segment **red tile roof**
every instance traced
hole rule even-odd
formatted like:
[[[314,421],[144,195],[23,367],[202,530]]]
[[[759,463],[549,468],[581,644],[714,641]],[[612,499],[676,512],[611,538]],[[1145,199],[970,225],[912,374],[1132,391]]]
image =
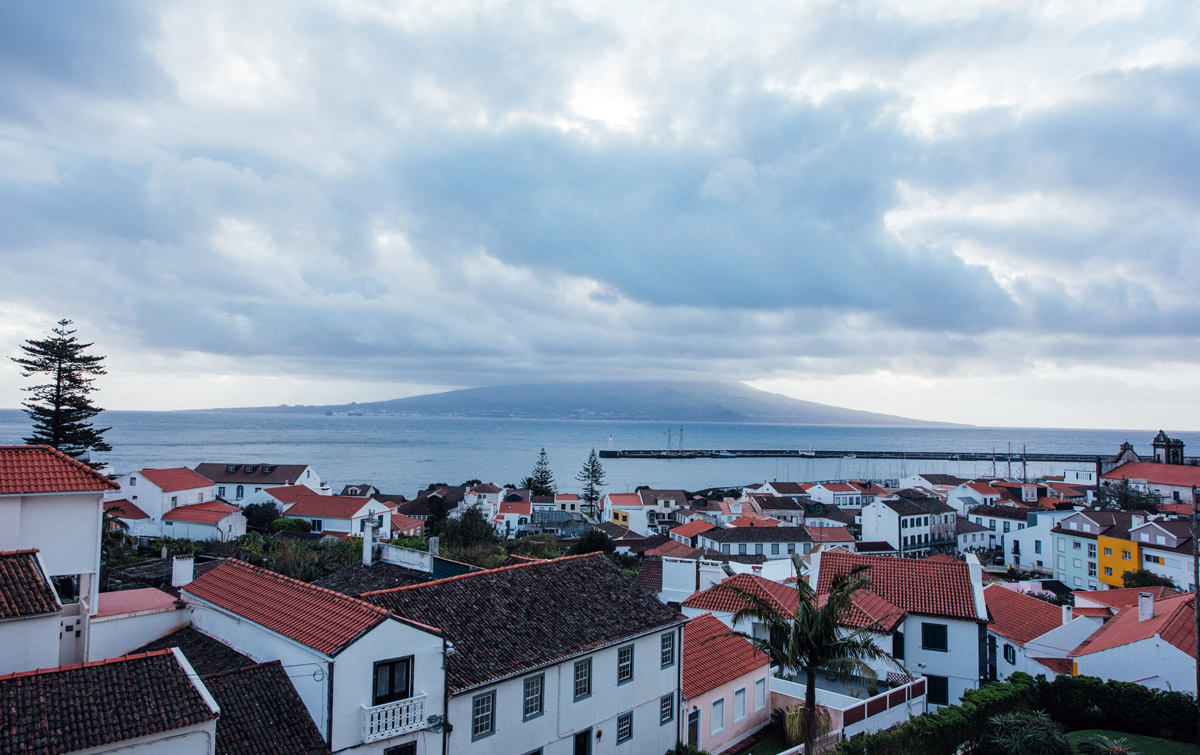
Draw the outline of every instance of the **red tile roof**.
[[[133,473],[146,479],[166,493],[212,486],[213,482],[191,470],[183,467],[160,469],[149,468]]]
[[[988,483],[976,482],[972,481],[964,484],[972,490],[985,496],[1000,496],[1001,492]]]
[[[229,515],[241,511],[238,507],[215,500],[186,506],[181,506],[173,509],[163,516],[163,521],[176,521],[212,525],[219,522]]]
[[[1062,625],[1062,608],[1044,601],[998,584],[992,584],[983,590],[989,614],[988,629],[1022,646],[1037,637]]]
[[[842,526],[823,527],[809,526],[804,527],[814,542],[824,543],[827,542],[854,542],[854,537]]]
[[[55,592],[37,557],[38,549],[27,549],[0,552],[0,619],[10,619],[58,612],[61,608]]]
[[[841,621],[841,625],[853,628],[865,628],[870,627],[872,631],[882,634],[890,634],[905,618],[905,611],[869,590],[858,590],[852,597],[850,615]],[[818,598],[819,605],[824,605],[829,596],[821,594]]]
[[[314,491],[306,485],[289,485],[266,488],[262,491],[268,494],[281,504],[288,505],[296,503],[300,496],[305,495],[313,495]]]
[[[183,587],[181,592],[204,600],[328,655],[336,653],[364,632],[381,622],[388,613],[384,609],[333,591],[311,585],[235,559],[229,560]]]
[[[747,674],[759,671],[766,676],[771,661],[766,654],[756,649],[749,641],[729,634],[729,628],[709,612],[688,620],[683,630],[682,677],[682,690],[684,699],[691,699]]]
[[[614,493],[608,495],[609,503],[613,506],[643,506],[642,501],[640,496],[636,493]]]
[[[1073,608],[1073,616],[1080,617],[1094,617],[1107,619],[1113,615],[1113,611],[1108,607],[1097,607],[1077,606]]]
[[[119,489],[119,485],[86,465],[48,446],[0,446],[0,495],[35,493],[102,491]]]
[[[742,573],[727,578],[720,583],[694,594],[681,604],[685,607],[702,610],[734,613],[745,605],[745,599],[729,588],[736,588],[769,600],[779,612],[790,615],[795,612],[798,602],[798,592],[796,588],[777,583],[757,575]]]
[[[643,555],[646,557],[660,557],[691,558],[698,552],[695,548],[675,540],[669,540],[669,541],[645,551]]]
[[[1034,658],[1033,660],[1039,663],[1059,675],[1074,675],[1074,662],[1068,658]]]
[[[1194,594],[1189,593],[1154,601],[1152,617],[1146,620],[1139,620],[1139,608],[1135,604],[1121,610],[1068,655],[1073,658],[1127,645],[1157,636],[1196,659],[1193,604]]]
[[[177,600],[173,595],[154,588],[140,588],[142,589],[123,590],[99,593],[97,597],[97,617],[102,617],[172,607],[176,605]]]
[[[103,506],[106,512],[112,508],[118,509],[117,516],[123,519],[130,520],[135,520],[148,519],[149,515],[127,499],[104,501]]]
[[[1109,480],[1134,479],[1144,479],[1151,483],[1181,487],[1200,486],[1200,467],[1189,465],[1177,465],[1148,462],[1128,462],[1102,475],[1102,479]]]
[[[969,567],[965,562],[922,559],[905,559],[832,550],[824,554],[820,560],[817,593],[829,592],[834,575],[846,573],[860,564],[869,566],[864,575],[871,580],[870,590],[897,606],[912,613],[975,620],[981,619],[976,612]]]
[[[1180,592],[1169,587],[1135,588],[1119,588],[1106,590],[1084,591],[1074,591],[1073,595],[1107,606],[1119,609],[1137,605],[1139,593],[1146,592],[1151,593],[1156,601],[1180,595]]]
[[[501,502],[498,514],[503,515],[508,514],[522,516],[531,516],[531,502]]]
[[[715,526],[709,522],[697,519],[679,526],[670,531],[671,534],[686,538],[691,538],[699,534],[715,528]]]
[[[847,483],[824,483],[819,486],[830,492],[856,492],[859,490],[854,486]]]
[[[782,523],[780,520],[756,514],[745,514],[733,520],[729,524],[730,527],[779,527]]]
[[[350,519],[373,499],[366,497],[328,496],[311,493],[298,495],[296,502],[286,509],[285,514],[289,517],[299,516],[325,518]]]
[[[423,531],[424,525],[423,521],[403,514],[395,513],[391,515],[392,533],[403,533],[415,529],[418,535]]]

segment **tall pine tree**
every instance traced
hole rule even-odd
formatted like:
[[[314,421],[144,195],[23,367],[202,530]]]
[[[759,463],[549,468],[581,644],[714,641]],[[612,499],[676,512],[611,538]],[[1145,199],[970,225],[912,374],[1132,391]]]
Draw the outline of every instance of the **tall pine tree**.
[[[547,454],[543,446],[540,452],[532,474],[524,478],[521,482],[522,487],[529,489],[532,495],[553,495],[557,492],[553,476],[549,466]]]
[[[104,410],[91,403],[95,376],[107,374],[102,365],[105,356],[85,353],[94,344],[79,342],[71,328],[72,320],[59,320],[49,338],[26,341],[21,347],[25,356],[10,358],[20,366],[24,377],[38,376],[40,382],[24,389],[32,395],[22,403],[33,424],[33,435],[24,439],[28,444],[49,445],[74,458],[85,458],[94,468],[101,465],[87,458],[91,452],[107,452],[113,449],[102,437],[110,428],[96,429],[90,421]]]
[[[600,498],[605,478],[605,473],[599,461],[596,451],[592,449],[588,458],[576,478],[583,486],[580,497],[584,504],[584,510],[595,512],[596,505]]]

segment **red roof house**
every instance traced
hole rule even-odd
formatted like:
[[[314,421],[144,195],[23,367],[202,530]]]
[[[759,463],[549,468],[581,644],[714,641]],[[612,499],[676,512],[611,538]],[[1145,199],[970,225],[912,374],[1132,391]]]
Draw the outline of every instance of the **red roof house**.
[[[0,495],[16,495],[20,494],[93,491],[102,492],[120,488],[117,484],[85,464],[47,446],[0,446]]]
[[[143,469],[136,473],[159,488],[164,492],[173,492],[203,488],[214,486],[213,482],[191,470],[183,467],[176,468],[157,469],[151,468]]]

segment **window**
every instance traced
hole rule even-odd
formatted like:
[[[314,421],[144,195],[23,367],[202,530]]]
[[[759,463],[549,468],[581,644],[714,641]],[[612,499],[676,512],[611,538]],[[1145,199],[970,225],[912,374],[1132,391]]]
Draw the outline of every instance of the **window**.
[[[1060,538],[1056,538],[1057,546],[1057,550],[1061,552],[1065,550],[1065,541]]]
[[[996,529],[996,522],[993,518],[988,520],[988,525],[987,525],[990,530],[995,531]]]
[[[731,552],[729,544],[723,544],[722,547],[722,553],[726,555],[730,555]]]
[[[1077,558],[1072,559],[1072,563],[1073,567],[1077,569],[1082,567],[1082,560]]]
[[[374,680],[373,705],[375,706],[412,697],[413,669],[413,656],[378,662],[374,665]]]
[[[1157,564],[1161,565],[1162,561],[1161,557],[1153,555],[1147,554],[1145,557],[1145,562]]]
[[[1096,558],[1097,547],[1095,543],[1089,543],[1087,548],[1089,558]]]
[[[631,644],[618,649],[617,678],[619,684],[632,680],[633,676],[633,668],[634,648]]]
[[[1065,556],[1060,555],[1058,558],[1058,569],[1066,569],[1066,560]]]
[[[632,723],[632,712],[628,712],[619,715],[617,719],[617,743],[620,744],[631,739],[633,734]]]
[[[787,554],[794,554],[796,551],[795,543],[787,543]]]
[[[766,678],[755,681],[755,711],[761,710],[766,704]]]
[[[1097,563],[1088,561],[1088,576],[1097,576]]]
[[[495,691],[474,696],[472,703],[472,741],[492,735],[495,731],[494,723]]]
[[[927,688],[927,700],[928,704],[944,705],[948,704],[948,677],[926,674]]]
[[[236,488],[235,496],[236,500],[241,500],[244,496],[244,486],[239,484]]]
[[[671,633],[661,635],[661,651],[660,656],[661,662],[661,666],[665,668],[674,664],[675,654],[675,635]]]
[[[747,544],[739,544],[738,549],[739,547],[739,555],[747,555]]]
[[[384,751],[384,755],[417,755],[417,742],[410,742],[405,744],[385,749]]]
[[[764,547],[762,543],[755,544],[755,551],[756,555],[763,555],[764,551]]]
[[[591,692],[591,659],[587,659],[576,662],[574,666],[574,700],[579,700],[590,696]]]
[[[1081,543],[1078,541],[1073,541],[1072,546],[1074,550],[1080,550],[1081,548]]]
[[[673,721],[674,715],[674,694],[669,694],[660,698],[660,725],[664,725]]]
[[[218,486],[217,491],[217,495],[224,498],[226,494],[226,490],[225,486]]]
[[[226,468],[226,473],[236,473],[238,468],[237,465],[227,465]]]
[[[1127,550],[1123,550],[1122,553],[1122,558],[1125,560],[1131,560],[1131,552]]]
[[[780,551],[779,543],[771,543],[771,555],[778,555]]]
[[[1106,577],[1107,576],[1112,576],[1113,572],[1112,567],[1107,567],[1107,565],[1104,569]]]
[[[1039,539],[1034,541],[1035,550],[1035,554],[1042,554],[1042,543]]]
[[[922,648],[927,650],[948,651],[947,625],[939,624],[922,622]]]
[[[746,714],[746,690],[744,687],[735,691],[734,702],[733,721],[738,722],[745,718]]]
[[[1104,550],[1104,555],[1107,556],[1112,556],[1113,552],[1111,548],[1107,547]]]
[[[544,711],[543,697],[544,681],[544,673],[524,679],[523,687],[524,698],[523,711],[523,721],[542,715]]]
[[[714,735],[724,730],[724,698],[720,698],[712,703],[710,729],[710,733]]]
[[[311,527],[310,531],[315,532],[321,532],[323,529],[323,519],[314,519],[310,521]]]
[[[178,496],[171,496],[170,501],[171,507],[173,508],[177,506],[178,504]]]
[[[1016,655],[1014,646],[1006,643],[1003,648],[1003,654],[1005,661],[1011,665],[1015,665],[1016,661]]]
[[[1003,528],[1003,532],[1006,533],[1010,532],[1011,524],[1011,522],[1005,521],[1004,524]]]
[[[129,479],[129,482],[130,486],[136,486],[137,479],[136,476],[131,475]]]

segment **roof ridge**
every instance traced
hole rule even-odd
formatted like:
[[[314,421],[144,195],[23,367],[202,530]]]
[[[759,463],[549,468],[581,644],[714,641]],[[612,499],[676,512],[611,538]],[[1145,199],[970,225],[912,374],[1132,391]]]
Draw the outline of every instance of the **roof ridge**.
[[[424,583],[362,593],[359,597],[399,592],[438,585],[466,578],[541,565],[558,563],[570,560],[585,558],[604,554],[599,551],[591,553],[571,555],[554,559],[534,561],[461,574]]]
[[[0,446],[0,451],[46,451],[75,466],[80,470],[88,474],[107,485],[111,489],[120,489],[120,486],[108,477],[102,474],[90,466],[49,445],[30,445],[25,445]]]
[[[38,553],[40,552],[38,548],[29,548],[25,549],[19,549],[7,551],[0,551],[0,557],[8,556],[23,555]]]
[[[100,660],[30,670],[0,675],[0,681],[3,681],[37,675],[67,671],[119,663],[126,661],[159,656],[172,653],[171,647],[162,650],[150,651]]]
[[[197,675],[200,679],[204,680],[227,676],[247,671],[275,665],[282,667],[282,662],[278,659],[252,664],[239,668],[220,671],[207,674]]]
[[[383,615],[391,613],[385,609],[372,603],[323,587],[314,584],[301,581],[266,568],[254,565],[236,558],[227,558],[222,564],[206,574],[193,581],[200,581],[206,576],[229,564],[233,564],[237,568],[245,567],[249,569],[278,579],[288,583],[292,583],[337,597],[368,608]],[[180,589],[187,591],[187,584]]]

